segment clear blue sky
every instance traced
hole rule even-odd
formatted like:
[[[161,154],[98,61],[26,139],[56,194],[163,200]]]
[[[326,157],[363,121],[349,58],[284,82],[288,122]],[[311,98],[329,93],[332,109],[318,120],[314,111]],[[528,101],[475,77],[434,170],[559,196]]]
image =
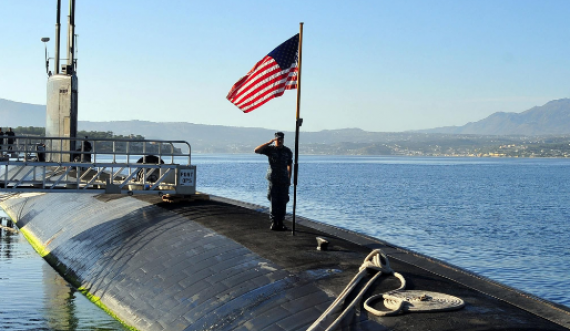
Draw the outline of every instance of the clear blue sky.
[[[570,0],[392,1],[371,0],[367,1],[209,1],[77,0],[76,31],[78,35],[79,119],[93,121],[127,120],[176,121],[207,124],[294,130],[296,93],[291,91],[246,115],[224,98],[231,86],[268,52],[299,31],[299,22],[305,22],[304,30],[301,116],[304,120],[303,131],[357,127],[369,131],[393,132],[463,124],[482,119],[496,111],[520,112],[552,100],[569,97],[570,60],[569,21]],[[2,0],[0,4],[0,98],[35,104],[46,104],[44,48],[41,37],[51,37],[47,51],[54,56],[56,0]],[[68,0],[62,0],[62,22],[67,22]],[[63,46],[67,27],[62,23]]]

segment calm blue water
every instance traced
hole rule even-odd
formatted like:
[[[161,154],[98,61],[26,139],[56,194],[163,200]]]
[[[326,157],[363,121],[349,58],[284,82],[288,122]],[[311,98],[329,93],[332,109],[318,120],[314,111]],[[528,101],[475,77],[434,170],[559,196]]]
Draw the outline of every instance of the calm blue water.
[[[314,156],[299,157],[298,215],[363,233],[441,259],[517,288],[570,307],[570,159],[512,159]],[[17,330],[123,330],[123,327],[73,289],[38,256],[20,234],[0,229],[0,329]],[[194,155],[192,163],[198,166],[198,190],[204,192],[267,206],[265,173],[267,165],[266,156],[252,155]]]
[[[408,157],[300,156],[297,192],[297,214],[330,224],[360,232],[446,261],[482,275],[555,302],[570,306],[570,197],[570,160],[557,159],[421,158]],[[193,157],[193,163],[198,165],[198,190],[205,192],[267,206],[265,173],[267,162],[265,156],[255,155],[201,155]]]
[[[0,231],[0,330],[67,330],[71,331],[80,330],[127,330],[117,321],[92,303],[70,285],[43,260],[19,232],[3,228]],[[0,216],[5,216],[4,212],[0,212]],[[2,224],[6,226],[7,222],[3,220]]]

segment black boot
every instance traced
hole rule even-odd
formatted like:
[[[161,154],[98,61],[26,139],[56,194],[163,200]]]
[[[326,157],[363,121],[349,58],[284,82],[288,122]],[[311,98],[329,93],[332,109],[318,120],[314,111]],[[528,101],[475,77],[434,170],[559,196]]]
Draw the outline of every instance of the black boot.
[[[279,230],[278,222],[273,220],[271,223],[270,228],[270,230],[276,231],[280,231]]]
[[[283,220],[279,220],[281,221],[278,221],[277,226],[277,231],[285,231],[290,230],[283,224]]]
[[[275,231],[285,231],[289,230],[285,225],[284,227],[283,221],[275,220],[271,222],[270,229],[270,230]]]

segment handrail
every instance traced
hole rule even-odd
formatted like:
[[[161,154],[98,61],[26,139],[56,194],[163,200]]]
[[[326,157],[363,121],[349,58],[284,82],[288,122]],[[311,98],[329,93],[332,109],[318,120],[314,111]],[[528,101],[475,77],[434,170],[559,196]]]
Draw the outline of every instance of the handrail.
[[[109,138],[88,139],[82,138],[24,136],[0,137],[0,191],[51,192],[65,193],[69,192],[82,193],[86,192],[140,194],[194,194],[196,183],[196,167],[191,165],[191,147],[188,142],[180,140],[117,139]],[[75,148],[78,142],[80,148]]]
[[[158,140],[114,138],[98,138],[92,139],[64,137],[46,137],[23,135],[0,137],[0,152],[3,154],[7,152],[13,155],[16,160],[10,160],[10,162],[29,162],[35,154],[38,159],[41,153],[46,156],[45,162],[55,161],[60,162],[64,156],[69,156],[71,162],[74,156],[78,156],[80,162],[91,163],[91,156],[93,155],[93,163],[97,162],[97,155],[113,155],[113,163],[137,163],[140,157],[157,156],[166,164],[174,164],[174,157],[182,157],[187,158],[187,164],[191,165],[191,146],[188,142],[181,140]],[[125,157],[126,161],[117,162],[117,156]],[[85,147],[86,140],[91,145],[91,149]],[[131,157],[137,156],[136,160],[131,161]],[[12,140],[11,144],[7,143],[8,139]],[[78,144],[79,148],[71,147]],[[69,145],[69,150],[63,147]]]

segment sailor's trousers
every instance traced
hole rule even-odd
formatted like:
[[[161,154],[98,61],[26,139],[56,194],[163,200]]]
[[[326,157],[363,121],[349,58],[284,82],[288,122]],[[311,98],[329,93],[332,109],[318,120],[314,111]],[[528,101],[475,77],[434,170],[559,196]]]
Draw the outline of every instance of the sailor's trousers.
[[[289,200],[289,185],[279,185],[269,182],[267,198],[271,202],[270,207],[270,218],[272,221],[276,221],[280,223],[285,219],[286,210],[286,206]]]

